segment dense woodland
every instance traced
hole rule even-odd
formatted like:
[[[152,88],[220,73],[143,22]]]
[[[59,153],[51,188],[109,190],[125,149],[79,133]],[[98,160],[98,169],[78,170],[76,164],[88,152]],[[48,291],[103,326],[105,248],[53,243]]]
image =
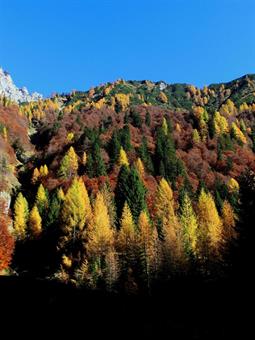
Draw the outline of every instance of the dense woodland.
[[[248,264],[249,239],[252,233],[250,223],[254,214],[255,164],[255,76],[248,75],[230,83],[211,85],[202,89],[184,84],[168,85],[164,83],[140,82],[119,80],[114,83],[103,84],[86,92],[73,91],[69,94],[55,94],[49,99],[17,105],[4,98],[0,99],[0,271],[6,274],[58,280],[81,287],[131,293],[150,292],[160,283],[182,277],[197,277],[207,280],[230,276],[235,266],[244,268],[243,263]]]

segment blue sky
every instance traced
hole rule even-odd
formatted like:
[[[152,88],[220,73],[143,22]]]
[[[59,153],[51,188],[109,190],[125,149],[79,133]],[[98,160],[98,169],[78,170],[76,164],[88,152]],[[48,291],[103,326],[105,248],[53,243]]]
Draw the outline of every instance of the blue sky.
[[[148,79],[155,81],[164,80],[170,83],[179,82],[193,83],[197,86],[234,79],[246,73],[255,73],[255,0],[125,0],[42,0],[0,0],[0,66],[9,71],[18,86],[26,85],[30,91],[38,91],[46,95],[56,92],[68,92],[74,89],[85,90],[93,86],[120,78],[137,80]]]

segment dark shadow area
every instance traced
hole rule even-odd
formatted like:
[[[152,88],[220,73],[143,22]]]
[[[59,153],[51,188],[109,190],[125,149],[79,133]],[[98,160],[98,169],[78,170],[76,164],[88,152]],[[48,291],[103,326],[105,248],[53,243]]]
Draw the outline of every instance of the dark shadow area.
[[[222,282],[209,282],[205,283],[189,280],[172,282],[156,291],[152,296],[135,296],[119,295],[79,289],[52,281],[26,279],[11,277],[0,277],[1,303],[1,320],[7,328],[7,324],[19,331],[20,335],[37,334],[50,336],[70,335],[82,338],[115,338],[168,339],[247,339],[252,327],[252,286],[246,281],[229,280]]]

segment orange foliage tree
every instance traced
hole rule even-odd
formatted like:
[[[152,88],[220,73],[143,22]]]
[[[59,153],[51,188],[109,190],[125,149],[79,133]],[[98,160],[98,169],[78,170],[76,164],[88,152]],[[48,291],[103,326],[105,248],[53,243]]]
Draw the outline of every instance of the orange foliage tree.
[[[8,225],[10,222],[8,216],[3,213],[1,213],[5,211],[5,206],[3,202],[0,202],[0,212],[1,210],[0,217],[0,272],[8,267],[11,261],[13,252],[14,250],[14,238],[13,238],[8,230]]]

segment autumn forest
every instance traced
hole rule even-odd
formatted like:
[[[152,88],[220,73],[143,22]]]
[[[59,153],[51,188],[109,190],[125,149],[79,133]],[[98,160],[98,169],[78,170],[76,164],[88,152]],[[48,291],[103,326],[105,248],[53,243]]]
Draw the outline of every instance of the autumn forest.
[[[1,205],[0,252],[0,270],[4,275],[38,278],[58,281],[79,288],[135,294],[151,294],[160,285],[176,279],[194,277],[204,280],[215,280],[228,277],[248,266],[248,255],[251,233],[250,222],[254,214],[255,164],[255,76],[248,75],[228,83],[211,85],[202,89],[186,84],[169,85],[161,82],[119,80],[113,83],[103,84],[86,92],[73,91],[69,94],[54,94],[51,98],[27,103],[17,104],[2,96],[0,102],[0,201]]]

